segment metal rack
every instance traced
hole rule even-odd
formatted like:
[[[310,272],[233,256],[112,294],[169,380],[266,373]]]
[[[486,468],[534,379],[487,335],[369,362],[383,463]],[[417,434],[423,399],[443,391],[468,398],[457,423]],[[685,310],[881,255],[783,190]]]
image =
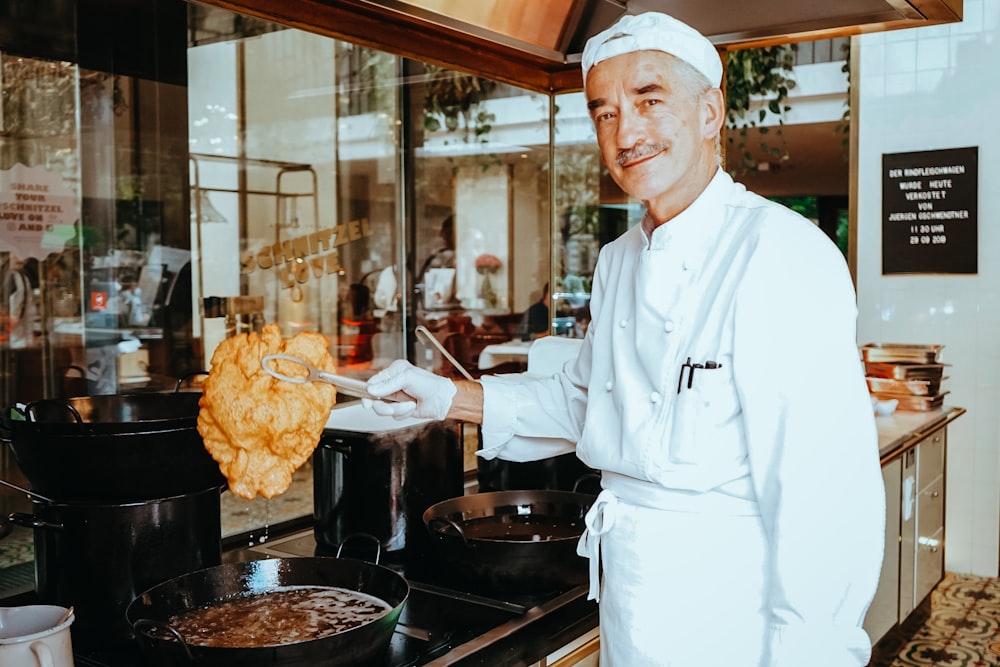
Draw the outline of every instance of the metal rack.
[[[195,211],[195,219],[198,223],[202,222],[201,196],[203,192],[225,192],[239,195],[241,199],[241,211],[245,210],[245,198],[251,195],[276,197],[276,219],[279,228],[297,226],[297,218],[294,224],[290,221],[284,219],[283,204],[290,200],[296,201],[300,198],[312,198],[314,217],[314,228],[318,228],[319,222],[317,201],[318,179],[314,168],[310,164],[275,160],[197,153],[189,153],[189,161],[192,166],[192,200]],[[202,187],[200,179],[200,161],[213,161],[235,163],[241,171],[250,166],[276,169],[274,190],[261,190],[241,188]],[[289,174],[307,172],[311,175],[311,189],[305,192],[288,192],[282,190],[282,182]]]
[[[310,164],[278,160],[199,153],[189,153],[189,162],[191,174],[191,195],[192,221],[196,223],[195,238],[198,249],[198,291],[202,301],[206,295],[204,281],[202,225],[212,222],[221,222],[224,218],[208,220],[206,216],[205,202],[212,203],[205,197],[211,192],[235,194],[239,199],[239,239],[246,239],[249,234],[248,212],[249,196],[274,197],[275,229],[275,243],[280,242],[282,230],[293,230],[301,227],[298,215],[300,200],[310,200],[312,209],[312,231],[319,230],[318,179],[316,171]],[[219,162],[235,165],[238,187],[226,187],[206,186],[202,181],[202,167],[204,162]],[[251,168],[274,170],[274,187],[270,189],[256,189],[247,187],[247,171]],[[291,175],[306,173],[309,185],[303,187],[301,182],[297,190],[288,185],[288,179]],[[241,278],[241,296],[248,288]],[[280,305],[276,301],[274,307],[276,313]]]

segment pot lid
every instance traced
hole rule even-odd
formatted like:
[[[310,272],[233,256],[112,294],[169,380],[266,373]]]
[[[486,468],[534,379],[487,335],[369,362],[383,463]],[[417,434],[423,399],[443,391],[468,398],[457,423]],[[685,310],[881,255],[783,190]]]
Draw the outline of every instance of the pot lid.
[[[335,406],[331,411],[324,429],[360,433],[386,433],[392,431],[399,431],[428,423],[434,420],[419,418],[407,418],[399,419],[389,416],[378,415],[357,401],[347,403]]]

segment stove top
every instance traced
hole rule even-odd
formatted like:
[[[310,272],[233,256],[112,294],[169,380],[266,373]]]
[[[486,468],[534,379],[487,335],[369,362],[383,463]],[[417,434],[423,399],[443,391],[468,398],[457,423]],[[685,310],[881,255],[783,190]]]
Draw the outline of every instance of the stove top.
[[[511,652],[539,655],[525,662],[534,662],[597,625],[597,605],[586,600],[586,586],[581,586],[565,591],[554,591],[538,595],[502,595],[453,589],[448,583],[446,575],[427,567],[430,560],[389,553],[381,558],[380,564],[400,572],[410,585],[410,594],[405,603],[384,660],[377,667],[437,666],[465,664],[508,664]],[[335,556],[318,547],[311,530],[247,548],[237,555],[237,560],[272,557]],[[77,653],[75,657],[77,667],[139,667],[146,664],[138,648],[129,646],[113,651]]]

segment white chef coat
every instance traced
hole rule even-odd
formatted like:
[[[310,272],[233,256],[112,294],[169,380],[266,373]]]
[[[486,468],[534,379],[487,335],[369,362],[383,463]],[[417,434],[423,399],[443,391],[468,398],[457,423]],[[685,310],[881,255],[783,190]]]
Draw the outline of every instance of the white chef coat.
[[[867,664],[871,643],[860,627],[877,585],[884,540],[884,498],[874,418],[857,348],[855,296],[843,256],[816,226],[795,213],[745,190],[720,169],[702,195],[677,217],[654,229],[648,219],[601,249],[594,277],[590,324],[578,358],[552,377],[520,383],[484,376],[483,457],[522,461],[543,458],[574,449],[586,464],[602,471],[603,509],[580,544],[582,552],[603,552],[602,644],[616,646],[601,665],[628,667],[645,664],[707,666],[715,663],[682,634],[663,639],[660,658],[629,651],[610,635],[627,632],[635,642],[663,632],[662,606],[676,603],[688,618],[717,619],[721,608],[733,604],[762,618],[760,651],[726,667],[854,666]],[[676,587],[686,573],[667,576],[663,549],[707,553],[713,530],[760,536],[733,543],[706,561],[718,569],[760,561],[752,584],[707,596],[689,581],[686,590]],[[608,610],[609,582],[642,581]],[[629,530],[645,536],[624,556],[640,562],[623,564],[609,552],[627,546]],[[644,611],[621,623],[621,610],[633,603]],[[701,540],[688,524],[692,513],[706,530]],[[716,642],[726,642],[733,628],[715,627]]]

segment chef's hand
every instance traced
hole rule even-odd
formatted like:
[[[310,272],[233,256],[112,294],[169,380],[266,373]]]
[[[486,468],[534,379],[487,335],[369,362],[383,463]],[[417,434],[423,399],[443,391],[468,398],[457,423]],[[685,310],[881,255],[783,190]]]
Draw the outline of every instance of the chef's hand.
[[[455,384],[450,380],[415,366],[404,360],[396,360],[392,364],[369,379],[367,383],[367,390],[370,394],[383,398],[390,397],[392,401],[362,399],[363,405],[371,409],[377,414],[401,419],[409,417],[427,418],[441,420],[446,418],[457,390]]]

